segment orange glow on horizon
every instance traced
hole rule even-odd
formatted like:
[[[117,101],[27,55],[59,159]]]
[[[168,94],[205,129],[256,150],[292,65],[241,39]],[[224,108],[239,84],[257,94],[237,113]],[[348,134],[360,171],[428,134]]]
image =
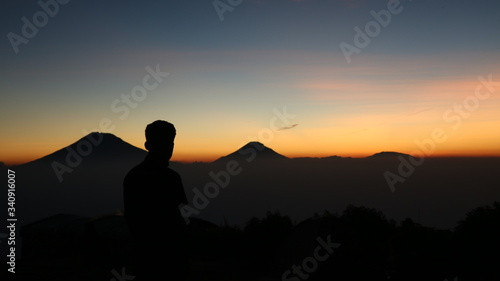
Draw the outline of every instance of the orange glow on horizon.
[[[487,148],[479,150],[475,150],[463,148],[447,149],[436,149],[436,151],[427,155],[417,148],[413,148],[413,150],[405,150],[389,149],[375,150],[368,147],[362,150],[355,151],[351,149],[333,150],[329,151],[315,152],[311,150],[307,151],[297,151],[297,149],[290,150],[285,148],[275,147],[268,145],[273,150],[289,158],[296,158],[305,157],[318,158],[334,156],[357,158],[364,158],[383,151],[392,151],[407,154],[418,157],[436,158],[445,157],[500,157],[500,148]],[[198,154],[185,151],[175,151],[171,160],[184,163],[203,162],[212,162],[223,156],[233,152],[225,152],[202,153]],[[38,153],[28,154],[4,154],[1,162],[8,166],[20,165],[26,163],[36,160],[54,152],[55,151],[39,151]]]

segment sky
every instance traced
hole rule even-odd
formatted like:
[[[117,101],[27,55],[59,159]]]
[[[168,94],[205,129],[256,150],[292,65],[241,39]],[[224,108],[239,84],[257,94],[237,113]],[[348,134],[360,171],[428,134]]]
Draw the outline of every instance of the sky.
[[[173,161],[211,161],[236,150],[250,141],[258,141],[288,157],[319,157],[337,155],[345,157],[364,157],[383,151],[395,151],[420,156],[500,156],[500,16],[500,2],[488,0],[389,0],[276,0],[164,1],[156,0],[134,1],[3,0],[0,5],[1,14],[0,67],[0,160],[8,165],[24,163],[45,156],[74,142],[93,131],[112,133],[135,146],[143,148],[145,126],[155,120],[167,120],[178,128]]]

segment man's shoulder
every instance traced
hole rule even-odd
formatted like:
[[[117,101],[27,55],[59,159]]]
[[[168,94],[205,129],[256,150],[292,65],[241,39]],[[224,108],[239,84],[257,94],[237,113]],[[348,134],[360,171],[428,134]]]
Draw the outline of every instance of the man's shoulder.
[[[167,168],[166,170],[169,171],[167,172],[173,175],[180,176],[178,172],[168,167]]]
[[[141,163],[135,166],[127,172],[126,177],[130,176],[135,174],[142,173],[146,170],[143,164],[144,163]]]
[[[125,184],[138,178],[140,178],[148,175],[148,169],[142,164],[144,163],[140,163],[129,170],[125,176],[124,181]]]
[[[179,173],[176,171],[168,167],[162,171],[162,176],[173,180],[179,180],[181,178]]]

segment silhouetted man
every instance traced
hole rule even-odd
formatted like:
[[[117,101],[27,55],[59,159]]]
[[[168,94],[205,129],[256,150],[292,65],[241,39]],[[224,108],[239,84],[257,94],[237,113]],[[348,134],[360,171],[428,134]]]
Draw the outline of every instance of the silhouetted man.
[[[188,262],[185,241],[185,230],[186,224],[181,214],[178,205],[188,203],[179,174],[168,167],[173,151],[176,132],[175,127],[169,122],[158,120],[148,125],[145,132],[146,138],[145,147],[149,151],[144,161],[130,171],[126,176],[124,182],[124,197],[125,217],[131,233],[132,239],[134,269],[136,277],[135,281],[168,280],[187,280]]]

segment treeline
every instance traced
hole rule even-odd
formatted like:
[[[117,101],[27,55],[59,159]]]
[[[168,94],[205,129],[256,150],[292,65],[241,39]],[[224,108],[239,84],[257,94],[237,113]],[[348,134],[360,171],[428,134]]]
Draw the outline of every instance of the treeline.
[[[195,259],[216,259],[231,258],[247,261],[248,267],[276,280],[410,280],[442,280],[500,280],[500,216],[500,202],[495,202],[490,206],[479,207],[469,212],[464,219],[458,222],[456,228],[448,230],[437,229],[421,225],[408,218],[398,223],[385,217],[381,212],[371,208],[350,205],[340,214],[323,213],[295,225],[290,218],[277,212],[268,212],[265,217],[249,219],[243,228],[227,225],[208,227],[201,231],[191,233],[189,249]],[[341,244],[324,260],[315,260],[315,252],[320,245],[318,240],[327,241],[329,235],[332,243]],[[323,250],[322,258],[327,256],[327,251]]]
[[[360,280],[435,281],[454,280],[461,281],[500,280],[500,272],[497,268],[500,263],[500,202],[495,202],[490,206],[479,207],[470,211],[463,220],[459,221],[454,229],[444,230],[423,226],[408,218],[400,222],[389,219],[376,209],[350,205],[341,214],[322,213],[298,223],[292,221],[289,217],[278,212],[269,212],[262,218],[250,218],[243,227],[226,224],[218,225],[193,217],[188,227],[188,251],[192,260],[194,276],[205,276],[209,273],[215,277],[197,277],[193,280],[278,280],[287,281]],[[22,244],[22,258],[19,263],[19,280],[112,280],[112,270],[120,271],[130,263],[130,237],[123,216],[118,213],[94,218],[85,218],[72,215],[56,215],[26,226],[21,230]],[[238,272],[240,276],[259,276],[243,278],[219,278],[227,272]],[[168,223],[162,230],[168,232]]]

